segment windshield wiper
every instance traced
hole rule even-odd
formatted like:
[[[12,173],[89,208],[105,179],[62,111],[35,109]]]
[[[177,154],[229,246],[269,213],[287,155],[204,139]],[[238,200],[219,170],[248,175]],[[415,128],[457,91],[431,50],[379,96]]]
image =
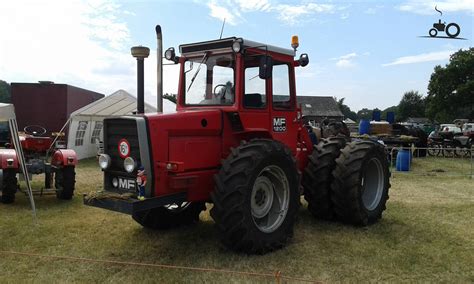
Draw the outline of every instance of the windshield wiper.
[[[190,89],[193,84],[193,83],[201,68],[201,65],[206,62],[208,57],[210,53],[211,52],[206,52],[203,57],[198,67],[198,68],[192,78],[189,86],[187,90],[188,93]]]

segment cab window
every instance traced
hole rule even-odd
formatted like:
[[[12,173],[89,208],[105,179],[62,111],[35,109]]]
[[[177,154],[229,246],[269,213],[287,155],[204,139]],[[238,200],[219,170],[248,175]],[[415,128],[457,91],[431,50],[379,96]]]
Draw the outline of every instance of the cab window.
[[[290,92],[289,71],[289,66],[286,64],[280,64],[276,63],[273,67],[272,84],[272,100],[273,108],[278,109],[290,109],[292,108]]]

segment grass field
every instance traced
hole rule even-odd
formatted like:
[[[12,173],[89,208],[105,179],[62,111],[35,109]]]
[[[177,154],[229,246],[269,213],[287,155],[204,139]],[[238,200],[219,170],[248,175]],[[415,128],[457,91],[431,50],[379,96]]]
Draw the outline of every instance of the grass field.
[[[56,200],[55,196],[36,197],[38,212],[38,222],[34,225],[27,197],[17,193],[17,201],[10,205],[0,204],[0,250],[64,256],[213,268],[266,273],[281,271],[282,275],[316,280],[326,282],[384,281],[397,282],[474,282],[474,181],[466,176],[447,176],[435,170],[441,166],[455,169],[461,165],[463,169],[470,167],[467,160],[415,160],[413,168],[417,174],[395,174],[391,180],[392,186],[387,208],[381,222],[367,228],[359,228],[314,220],[303,205],[300,211],[299,219],[292,242],[284,249],[262,256],[249,256],[230,252],[222,248],[217,239],[208,211],[201,213],[201,223],[195,226],[157,232],[143,229],[128,216],[104,210],[84,206],[80,195],[98,187],[103,179],[93,160],[82,162],[77,170],[77,192],[75,198],[68,202]],[[34,280],[41,282],[173,282],[275,282],[275,279],[209,272],[202,272],[72,261],[22,256],[0,253],[0,282],[22,282]]]

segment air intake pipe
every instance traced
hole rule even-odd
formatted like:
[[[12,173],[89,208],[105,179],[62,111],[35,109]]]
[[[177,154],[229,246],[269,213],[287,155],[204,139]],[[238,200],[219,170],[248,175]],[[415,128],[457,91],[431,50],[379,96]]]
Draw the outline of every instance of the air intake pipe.
[[[146,47],[142,46],[136,46],[131,48],[131,55],[137,59],[137,114],[143,114],[145,110],[144,109],[144,59],[149,56],[150,49]]]

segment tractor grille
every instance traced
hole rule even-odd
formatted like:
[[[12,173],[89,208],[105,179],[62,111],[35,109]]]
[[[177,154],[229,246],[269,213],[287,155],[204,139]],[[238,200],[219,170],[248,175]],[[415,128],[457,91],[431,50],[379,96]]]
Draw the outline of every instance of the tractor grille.
[[[120,140],[125,139],[130,143],[130,156],[139,164],[141,164],[140,157],[140,153],[138,136],[136,120],[132,119],[122,119],[119,118],[115,119],[106,119],[104,122],[104,152],[111,157],[111,165],[107,171],[121,172],[127,176],[132,176],[125,172],[123,165],[124,158],[120,157],[118,145]]]

